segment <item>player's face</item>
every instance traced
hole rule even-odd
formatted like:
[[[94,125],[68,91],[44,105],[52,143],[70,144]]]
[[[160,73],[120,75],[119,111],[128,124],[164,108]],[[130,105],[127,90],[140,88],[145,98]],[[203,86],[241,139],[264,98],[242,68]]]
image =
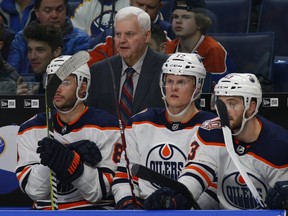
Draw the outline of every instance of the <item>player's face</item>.
[[[232,131],[238,131],[241,127],[241,126],[243,119],[244,106],[243,99],[240,97],[236,97],[222,96],[218,98],[221,100],[226,104],[224,105],[226,105],[229,117],[230,126]]]
[[[160,9],[162,5],[161,4],[160,0],[131,0],[130,3],[131,6],[134,6],[142,9],[147,13],[148,13],[152,21],[154,21],[155,20]]]
[[[53,101],[55,105],[59,110],[63,111],[67,111],[72,109],[73,108],[76,101],[77,100],[76,95],[77,84],[76,83],[76,77],[72,75],[71,75],[66,78],[63,81],[59,86],[54,97],[54,99]]]
[[[181,38],[190,37],[200,32],[199,28],[196,23],[195,18],[195,13],[180,9],[175,9],[172,15],[172,28],[176,36]]]
[[[49,45],[48,43],[40,41],[33,40],[29,39],[27,44],[28,50],[28,58],[34,73],[39,74],[40,74],[46,71],[47,64],[48,65],[51,61],[51,60],[58,56],[60,54],[60,50],[52,51],[52,49]]]
[[[165,84],[164,83],[164,88],[166,95],[166,99],[170,112],[174,114],[178,114],[180,112],[185,109],[190,102],[192,95],[195,89],[195,80],[193,77],[189,76],[170,75],[166,75]]]
[[[66,15],[66,9],[65,5],[64,0],[42,0],[41,4],[39,8],[35,10],[36,15],[40,22],[40,23],[44,24],[51,23],[49,24],[54,24],[60,26],[64,26]]]
[[[139,25],[137,19],[138,18],[134,15],[120,21],[117,21],[115,27],[115,45],[116,49],[120,56],[124,59],[126,63],[130,66],[134,65],[140,58],[144,53],[146,51],[147,45],[150,39],[151,34],[150,31],[144,32]]]

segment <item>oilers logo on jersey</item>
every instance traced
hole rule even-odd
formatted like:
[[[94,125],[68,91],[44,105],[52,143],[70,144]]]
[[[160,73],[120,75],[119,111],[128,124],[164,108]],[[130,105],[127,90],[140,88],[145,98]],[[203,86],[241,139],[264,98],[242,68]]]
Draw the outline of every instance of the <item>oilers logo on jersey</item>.
[[[149,152],[147,156],[146,163],[146,167],[147,167],[157,172],[165,175],[171,178],[176,180],[179,176],[180,172],[184,166],[185,161],[186,157],[182,150],[177,147],[177,146],[173,144],[169,144],[165,143],[167,144],[159,144],[153,147]],[[157,186],[153,184],[153,185],[157,187]]]
[[[238,172],[234,172],[227,176],[223,179],[222,188],[223,194],[226,201],[231,205],[237,208],[242,209],[256,209],[260,207],[257,203],[242,177]],[[256,187],[257,190],[261,197],[266,197],[267,189],[264,183],[252,174],[248,173],[249,176]]]

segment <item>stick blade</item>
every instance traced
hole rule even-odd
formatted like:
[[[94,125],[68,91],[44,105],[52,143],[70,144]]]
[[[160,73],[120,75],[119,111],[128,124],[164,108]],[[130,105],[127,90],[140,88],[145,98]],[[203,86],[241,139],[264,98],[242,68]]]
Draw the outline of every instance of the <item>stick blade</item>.
[[[191,193],[190,192],[185,185],[177,181],[159,173],[139,164],[134,164],[131,169],[132,175],[136,176],[147,181],[155,183],[161,186],[162,187],[167,187],[174,190],[178,191],[189,200],[191,201],[191,204],[193,208],[198,210],[201,209]]]
[[[56,72],[56,74],[59,78],[59,79],[63,81],[69,74],[82,66],[89,61],[90,57],[89,53],[86,51],[80,51],[76,53],[70,58],[62,64]]]
[[[227,108],[225,104],[222,100],[217,99],[216,102],[216,109],[218,114],[220,118],[222,127],[228,126],[226,127],[230,128],[230,124],[229,119]]]

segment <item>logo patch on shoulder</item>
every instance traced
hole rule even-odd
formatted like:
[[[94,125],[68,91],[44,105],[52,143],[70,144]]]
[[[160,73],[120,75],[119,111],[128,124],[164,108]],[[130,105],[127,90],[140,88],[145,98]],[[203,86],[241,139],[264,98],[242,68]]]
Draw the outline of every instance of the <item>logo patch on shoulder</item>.
[[[207,130],[217,129],[221,128],[221,122],[219,117],[214,118],[209,120],[204,121],[201,125],[200,127]]]

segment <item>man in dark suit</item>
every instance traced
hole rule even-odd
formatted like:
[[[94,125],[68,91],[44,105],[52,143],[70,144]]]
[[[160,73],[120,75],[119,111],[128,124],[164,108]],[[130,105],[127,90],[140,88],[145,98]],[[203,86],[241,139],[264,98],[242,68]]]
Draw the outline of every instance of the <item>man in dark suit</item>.
[[[139,8],[130,6],[132,7],[126,7],[118,11],[115,18],[115,47],[119,55],[111,57],[107,60],[103,60],[91,66],[91,85],[88,100],[88,104],[109,112],[116,115],[117,113],[114,94],[117,96],[117,102],[120,102],[120,109],[121,111],[122,89],[125,85],[127,75],[126,74],[127,68],[133,68],[134,71],[132,77],[133,85],[131,115],[141,111],[148,107],[164,107],[159,82],[162,66],[168,57],[168,56],[154,51],[147,46],[151,36],[151,23],[149,15],[146,12]],[[111,63],[115,80],[115,85],[116,89],[113,88],[111,72],[109,68],[108,61]]]

